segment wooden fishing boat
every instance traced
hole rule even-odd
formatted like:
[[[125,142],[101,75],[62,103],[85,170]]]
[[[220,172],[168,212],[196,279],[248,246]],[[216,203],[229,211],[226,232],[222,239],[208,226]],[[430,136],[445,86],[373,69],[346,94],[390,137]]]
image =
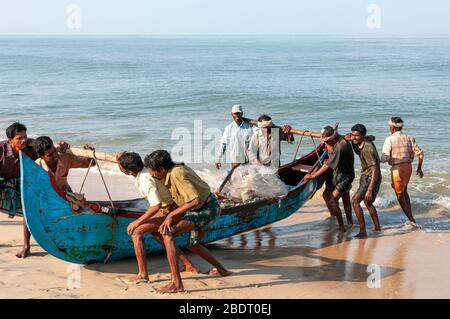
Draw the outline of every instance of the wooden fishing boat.
[[[144,211],[139,200],[118,202],[114,202],[114,206],[121,208],[118,214],[92,213],[87,210],[80,213],[74,213],[69,204],[58,189],[50,175],[27,156],[20,154],[22,179],[21,188],[23,210],[26,221],[30,231],[34,238],[42,248],[55,257],[72,263],[85,264],[118,260],[135,255],[132,241],[126,230],[129,223],[140,216]],[[322,176],[307,182],[302,182],[303,177],[306,173],[319,165],[319,157],[322,162],[327,154],[322,145],[311,153],[293,162],[283,166],[279,170],[280,178],[292,188],[284,198],[273,198],[223,209],[221,215],[201,242],[206,244],[273,223],[288,217],[304,205],[314,194],[323,182]],[[145,244],[149,253],[162,251],[163,247],[150,234],[145,236]],[[186,233],[177,238],[177,244],[182,248],[186,247],[188,237]]]

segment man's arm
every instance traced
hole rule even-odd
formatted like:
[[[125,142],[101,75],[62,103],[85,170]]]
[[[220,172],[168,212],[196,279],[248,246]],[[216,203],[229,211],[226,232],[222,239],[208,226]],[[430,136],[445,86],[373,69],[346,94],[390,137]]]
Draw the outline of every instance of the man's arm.
[[[84,157],[74,155],[70,150],[70,145],[64,141],[59,141],[57,149],[60,154],[68,154],[70,157],[70,168],[88,168],[96,165],[96,160]],[[87,144],[82,147],[86,150],[90,150],[94,151],[96,149],[91,146],[92,145]]]
[[[422,169],[424,154],[423,150],[419,147],[414,138],[410,138],[412,139],[413,150],[415,154],[418,158],[418,162],[417,175],[421,178],[423,178],[424,173],[423,173]]]
[[[328,171],[329,168],[325,163],[320,169],[313,173],[307,174],[305,175],[304,180],[311,180],[315,178],[320,176]]]
[[[391,153],[391,148],[392,148],[390,139],[388,136],[385,141],[382,150],[381,159],[380,159],[382,163],[385,163],[390,161]]]
[[[216,160],[216,168],[218,169],[222,168],[221,167],[222,158],[226,151],[226,148],[228,141],[230,137],[229,126],[226,126],[223,134],[221,138],[221,145],[217,153]]]
[[[159,232],[163,235],[165,234],[169,234],[173,231],[171,229],[171,225],[175,219],[176,220],[177,220],[183,216],[189,211],[194,209],[200,205],[201,201],[199,197],[198,197],[186,203],[180,207],[177,208],[168,214],[166,218],[159,228]]]
[[[418,159],[418,163],[417,174],[420,178],[423,178],[424,174],[422,170],[423,161],[423,157],[419,157]]]
[[[285,124],[280,129],[280,140],[283,141],[288,141],[286,142],[291,143],[295,140],[294,135],[289,133],[289,131],[293,128],[289,125]]]
[[[147,221],[157,213],[161,207],[161,203],[160,203],[156,205],[148,208],[146,212],[140,217],[136,220],[129,224],[127,228],[127,234],[132,235],[135,229]]]
[[[220,148],[217,154],[216,163],[216,168],[218,169],[222,168],[221,167],[222,158],[226,151],[226,147],[227,145],[226,143],[222,143]]]
[[[364,198],[365,201],[371,204],[372,204],[373,200],[373,191],[377,182],[380,177],[380,169],[378,165],[372,165],[371,168],[371,180]]]

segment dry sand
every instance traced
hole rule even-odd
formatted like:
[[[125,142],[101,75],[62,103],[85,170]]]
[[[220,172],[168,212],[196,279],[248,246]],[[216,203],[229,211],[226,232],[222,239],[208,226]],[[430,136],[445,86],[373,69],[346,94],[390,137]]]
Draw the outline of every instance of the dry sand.
[[[290,217],[271,226],[221,241],[209,246],[213,253],[228,268],[234,272],[232,276],[219,278],[206,275],[183,274],[184,285],[188,292],[172,295],[162,295],[155,293],[152,287],[165,284],[171,275],[164,255],[153,255],[148,258],[151,284],[127,285],[113,278],[117,276],[127,276],[135,273],[137,269],[135,260],[131,259],[109,264],[99,264],[79,267],[60,260],[48,254],[32,240],[32,255],[25,260],[17,259],[14,254],[22,247],[22,218],[9,219],[6,214],[0,214],[0,298],[208,298],[450,298],[450,228],[447,220],[437,228],[433,227],[443,215],[433,211],[418,216],[418,222],[427,225],[424,230],[414,231],[403,228],[404,216],[396,208],[382,211],[379,216],[385,228],[379,235],[369,231],[369,238],[364,240],[351,239],[359,231],[356,226],[345,234],[337,232],[335,221],[326,219],[329,215],[322,201],[316,198]],[[195,255],[187,254],[204,272],[210,267]],[[378,269],[380,273],[380,287],[368,288]],[[80,288],[68,289],[68,283],[77,276],[79,270]],[[366,216],[368,227],[373,227],[370,222]],[[369,269],[375,269],[375,273],[368,273]]]

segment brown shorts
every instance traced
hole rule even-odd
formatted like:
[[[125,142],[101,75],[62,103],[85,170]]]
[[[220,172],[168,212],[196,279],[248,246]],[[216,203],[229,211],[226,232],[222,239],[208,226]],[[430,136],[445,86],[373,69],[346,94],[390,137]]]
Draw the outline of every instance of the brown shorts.
[[[399,196],[403,194],[410,180],[412,173],[412,164],[410,163],[401,163],[403,164],[399,164],[392,166],[391,171],[392,186],[396,194]]]

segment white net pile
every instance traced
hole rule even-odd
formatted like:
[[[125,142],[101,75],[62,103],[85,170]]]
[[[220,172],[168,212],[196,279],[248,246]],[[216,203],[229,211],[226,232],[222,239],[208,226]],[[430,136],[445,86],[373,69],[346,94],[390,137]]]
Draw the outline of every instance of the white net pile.
[[[270,198],[286,196],[289,190],[287,185],[280,180],[275,170],[269,167],[254,165],[244,165],[235,169],[230,179],[223,189],[221,195],[236,203],[246,203],[264,198]],[[213,192],[217,192],[221,184],[224,180],[228,172],[218,171],[212,171],[206,169],[196,172],[203,180],[209,184]]]

